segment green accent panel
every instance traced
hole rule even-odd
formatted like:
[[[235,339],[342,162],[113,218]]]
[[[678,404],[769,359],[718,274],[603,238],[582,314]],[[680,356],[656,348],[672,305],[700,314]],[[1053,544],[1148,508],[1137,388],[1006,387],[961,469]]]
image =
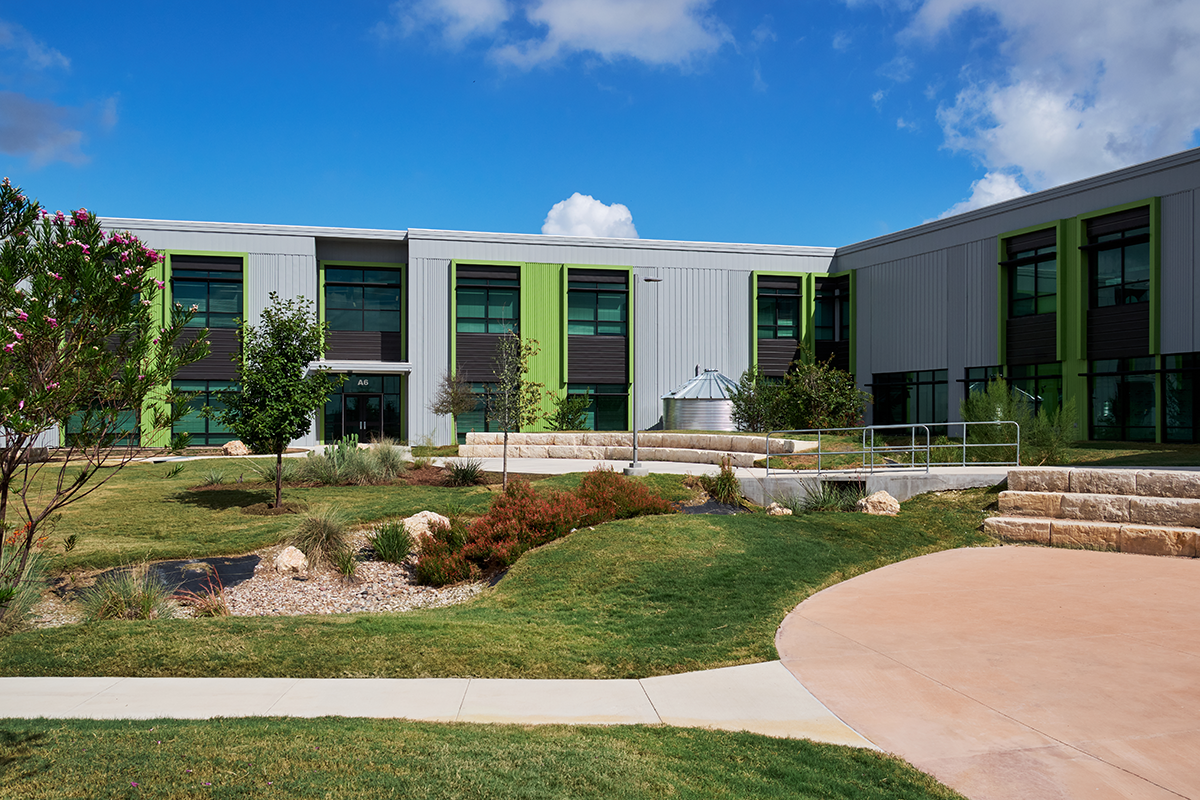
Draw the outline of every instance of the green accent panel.
[[[249,282],[249,258],[247,252],[205,251],[199,250],[170,250],[161,252],[167,257],[161,268],[161,278],[164,282],[165,287],[162,291],[162,300],[159,306],[159,317],[164,323],[168,317],[168,307],[173,301],[171,294],[172,256],[203,256],[234,257],[242,259],[243,306],[242,313],[244,319],[249,317],[249,293],[246,288]],[[152,410],[154,407],[165,408],[162,394],[156,394],[150,402],[150,406],[142,416],[142,444],[146,447],[164,447],[169,445],[171,434],[169,430],[154,432],[151,427]]]
[[[750,342],[750,366],[757,369],[758,363],[758,339],[757,335],[758,321],[758,304],[757,300],[758,294],[758,272],[751,272],[751,309],[749,334]]]
[[[850,334],[849,355],[850,373],[857,378],[857,270],[851,270],[841,274],[848,275],[850,291]]]
[[[856,271],[850,270],[837,273],[829,273],[824,277],[833,278],[848,277],[850,296],[849,372],[857,378],[856,371],[856,317],[857,307],[856,286],[857,282]],[[811,285],[809,292],[811,303],[805,323],[809,330],[806,335],[806,340],[815,355],[815,329],[816,295],[815,284],[818,274],[812,274],[809,281]]]
[[[526,263],[521,265],[520,280],[520,321],[521,337],[538,341],[541,352],[531,360],[529,375],[530,380],[544,384],[547,390],[557,394],[565,391],[565,375],[562,370],[566,342],[562,334],[565,323],[565,304],[563,300],[563,275],[565,268],[563,264]],[[554,408],[549,395],[543,395],[542,413],[548,413]],[[546,430],[545,420],[534,426],[534,430]]]
[[[1088,427],[1088,379],[1080,374],[1087,372],[1086,341],[1087,290],[1086,259],[1078,248],[1081,241],[1081,223],[1071,218],[1058,221],[1056,232],[1059,244],[1057,315],[1057,354],[1062,365],[1063,397],[1075,399],[1078,438],[1086,438]]]

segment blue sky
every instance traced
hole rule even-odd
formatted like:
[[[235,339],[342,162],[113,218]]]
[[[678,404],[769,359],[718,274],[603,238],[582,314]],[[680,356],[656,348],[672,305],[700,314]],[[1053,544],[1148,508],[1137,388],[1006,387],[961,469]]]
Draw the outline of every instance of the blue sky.
[[[817,245],[845,244],[1198,145],[1200,111],[1200,3],[1157,0],[822,0],[783,3],[688,0],[409,0],[332,5],[297,2],[71,4],[54,13],[28,3],[0,9],[0,170],[52,209],[85,206],[105,216],[385,228],[411,227]]]

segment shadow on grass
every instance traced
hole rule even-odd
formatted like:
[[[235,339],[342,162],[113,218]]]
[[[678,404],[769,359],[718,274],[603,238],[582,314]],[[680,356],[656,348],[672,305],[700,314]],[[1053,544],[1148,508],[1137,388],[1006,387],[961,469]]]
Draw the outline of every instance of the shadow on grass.
[[[10,779],[29,778],[38,771],[29,764],[35,754],[34,749],[50,744],[48,735],[43,732],[32,732],[13,730],[0,730],[0,774]]]
[[[258,490],[226,488],[197,491],[184,491],[173,495],[171,499],[182,504],[200,507],[212,510],[224,510],[230,508],[243,508],[254,504],[271,502],[275,499],[273,490]]]
[[[1195,444],[1125,442],[1076,442],[1070,448],[1070,466],[1098,467],[1111,466],[1173,467],[1200,466],[1200,447]]]

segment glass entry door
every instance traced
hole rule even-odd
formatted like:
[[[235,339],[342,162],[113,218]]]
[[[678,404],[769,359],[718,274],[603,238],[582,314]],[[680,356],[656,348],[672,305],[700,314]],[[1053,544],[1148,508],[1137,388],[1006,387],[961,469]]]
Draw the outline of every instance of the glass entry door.
[[[383,410],[382,395],[378,394],[343,394],[342,436],[357,435],[360,442],[368,442],[373,438],[381,437],[383,432]]]

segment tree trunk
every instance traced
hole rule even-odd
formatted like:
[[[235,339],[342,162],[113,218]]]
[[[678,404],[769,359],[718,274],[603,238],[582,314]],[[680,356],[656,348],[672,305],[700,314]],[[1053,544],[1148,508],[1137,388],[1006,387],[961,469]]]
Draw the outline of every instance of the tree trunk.
[[[508,433],[505,429],[503,437],[502,464],[502,489],[507,490],[507,457]]]
[[[279,508],[281,503],[282,479],[282,452],[277,453],[275,492],[275,508]]]

